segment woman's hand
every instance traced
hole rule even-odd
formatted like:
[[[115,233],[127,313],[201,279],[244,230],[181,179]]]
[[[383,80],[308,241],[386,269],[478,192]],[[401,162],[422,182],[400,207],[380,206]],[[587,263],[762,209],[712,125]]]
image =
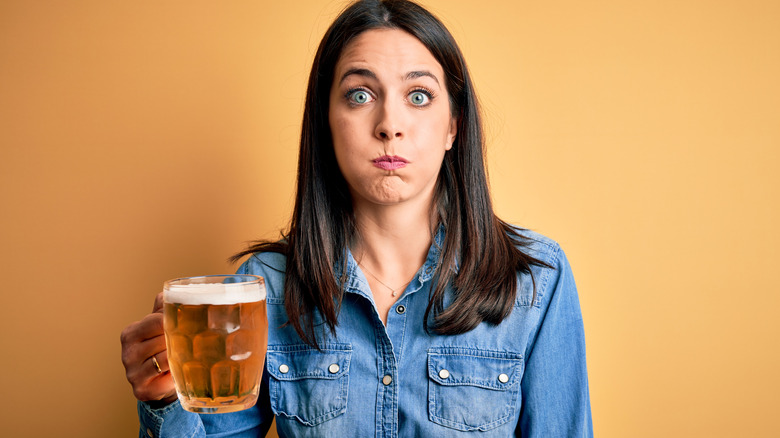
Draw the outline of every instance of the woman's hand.
[[[163,325],[163,296],[161,292],[156,296],[153,312],[145,316],[142,320],[132,323],[123,330],[120,338],[122,346],[122,361],[126,370],[126,378],[132,386],[135,397],[139,400],[150,403],[154,407],[161,407],[169,404],[176,399],[176,394],[173,379],[169,371],[166,346]]]

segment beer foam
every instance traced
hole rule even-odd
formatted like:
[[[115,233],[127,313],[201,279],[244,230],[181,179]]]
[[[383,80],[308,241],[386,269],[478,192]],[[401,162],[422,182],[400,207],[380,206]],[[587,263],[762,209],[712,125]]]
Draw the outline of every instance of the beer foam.
[[[170,285],[164,292],[164,302],[191,305],[201,305],[205,304],[228,305],[261,301],[266,298],[266,292],[263,285],[251,284],[231,284],[227,287],[223,284],[188,284],[184,285]]]

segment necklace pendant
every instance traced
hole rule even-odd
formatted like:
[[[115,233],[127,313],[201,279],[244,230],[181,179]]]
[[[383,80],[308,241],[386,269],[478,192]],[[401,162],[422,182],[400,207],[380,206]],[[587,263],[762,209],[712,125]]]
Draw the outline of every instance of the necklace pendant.
[[[391,295],[394,297],[398,296],[397,295],[397,291],[391,291]]]

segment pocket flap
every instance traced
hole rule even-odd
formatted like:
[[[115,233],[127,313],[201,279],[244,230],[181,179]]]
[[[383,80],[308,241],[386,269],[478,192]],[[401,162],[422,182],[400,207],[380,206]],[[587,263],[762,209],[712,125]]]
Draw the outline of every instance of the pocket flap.
[[[348,372],[353,348],[348,344],[325,344],[320,352],[308,345],[285,345],[273,346],[269,345],[266,357],[267,369],[271,376],[282,381],[290,381],[304,379],[338,379]]]
[[[506,390],[519,383],[522,374],[523,356],[517,353],[492,351],[455,347],[441,347],[428,349],[428,374],[430,379],[444,386],[461,386],[466,385],[495,390]]]

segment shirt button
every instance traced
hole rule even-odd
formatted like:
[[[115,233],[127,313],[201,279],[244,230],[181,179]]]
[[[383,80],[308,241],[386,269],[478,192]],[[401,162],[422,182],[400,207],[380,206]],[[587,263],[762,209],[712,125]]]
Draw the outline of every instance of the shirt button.
[[[147,428],[146,431],[147,435],[151,438],[155,437],[154,436],[150,428]]]
[[[432,268],[433,267],[429,266],[425,269],[425,273],[428,274],[430,274],[432,270]]]
[[[405,313],[405,306],[401,305],[400,305],[396,307],[396,311],[398,314],[402,314]]]
[[[283,364],[279,366],[279,371],[283,374],[285,374],[289,372],[289,367],[285,364]]]
[[[507,374],[506,374],[503,373],[498,376],[498,380],[502,383],[507,383],[509,380],[509,378]]]
[[[442,379],[447,379],[450,375],[449,371],[445,369],[443,369],[439,371],[439,377]]]
[[[338,373],[340,369],[339,365],[334,363],[329,366],[328,371],[332,374]]]
[[[391,384],[393,379],[392,378],[390,375],[385,375],[382,379],[382,383],[386,386]]]

